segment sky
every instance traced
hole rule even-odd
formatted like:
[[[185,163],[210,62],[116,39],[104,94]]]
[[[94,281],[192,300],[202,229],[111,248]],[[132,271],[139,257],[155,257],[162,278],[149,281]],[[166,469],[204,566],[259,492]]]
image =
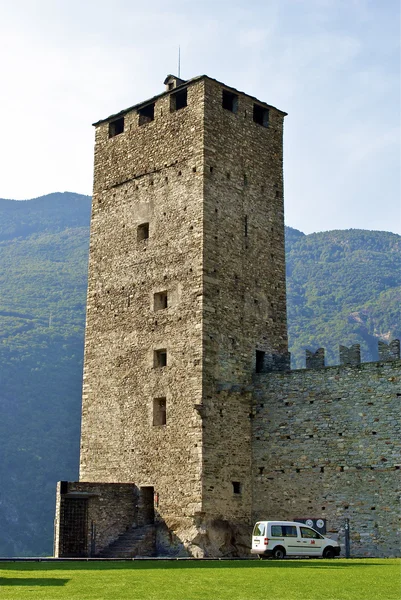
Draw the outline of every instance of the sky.
[[[284,143],[285,207],[287,224],[306,233],[336,229],[359,228],[401,232],[400,201],[400,0],[168,0],[112,0],[0,0],[0,63],[2,134],[0,149],[0,198],[23,200],[58,191],[92,194],[94,128],[92,123],[164,91],[163,80],[168,73],[177,74],[178,45],[181,49],[181,77],[186,79],[205,74],[286,111]]]

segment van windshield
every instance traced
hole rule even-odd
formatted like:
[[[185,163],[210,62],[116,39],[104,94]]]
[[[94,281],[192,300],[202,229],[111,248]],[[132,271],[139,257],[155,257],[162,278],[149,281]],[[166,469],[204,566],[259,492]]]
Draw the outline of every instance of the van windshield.
[[[259,536],[263,537],[265,534],[265,523],[261,522],[262,523],[256,523],[255,528],[254,526],[253,536]]]

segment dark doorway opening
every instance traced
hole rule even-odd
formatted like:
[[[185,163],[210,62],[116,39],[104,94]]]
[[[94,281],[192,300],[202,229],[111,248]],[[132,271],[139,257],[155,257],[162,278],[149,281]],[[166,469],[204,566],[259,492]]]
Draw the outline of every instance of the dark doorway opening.
[[[148,525],[154,524],[155,515],[154,508],[154,488],[155,487],[151,486],[140,487],[141,491],[142,506],[143,524]]]
[[[256,373],[262,373],[264,369],[265,353],[264,351],[256,350]]]

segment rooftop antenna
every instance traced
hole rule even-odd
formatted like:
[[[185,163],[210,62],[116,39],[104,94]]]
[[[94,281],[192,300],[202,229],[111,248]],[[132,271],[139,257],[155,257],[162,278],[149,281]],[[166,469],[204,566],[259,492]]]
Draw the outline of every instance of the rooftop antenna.
[[[178,51],[178,78],[180,78],[180,68],[181,64],[179,63],[181,63],[180,54],[180,46],[179,44]]]

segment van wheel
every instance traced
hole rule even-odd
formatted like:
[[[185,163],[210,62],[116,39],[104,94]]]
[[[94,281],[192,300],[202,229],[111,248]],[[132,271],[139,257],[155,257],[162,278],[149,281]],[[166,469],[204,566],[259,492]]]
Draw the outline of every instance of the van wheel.
[[[285,556],[285,550],[283,547],[277,546],[279,547],[275,547],[272,553],[273,558],[276,559],[283,559]]]
[[[331,547],[326,547],[323,553],[323,558],[329,559],[333,559],[335,557],[335,553],[333,548]]]

